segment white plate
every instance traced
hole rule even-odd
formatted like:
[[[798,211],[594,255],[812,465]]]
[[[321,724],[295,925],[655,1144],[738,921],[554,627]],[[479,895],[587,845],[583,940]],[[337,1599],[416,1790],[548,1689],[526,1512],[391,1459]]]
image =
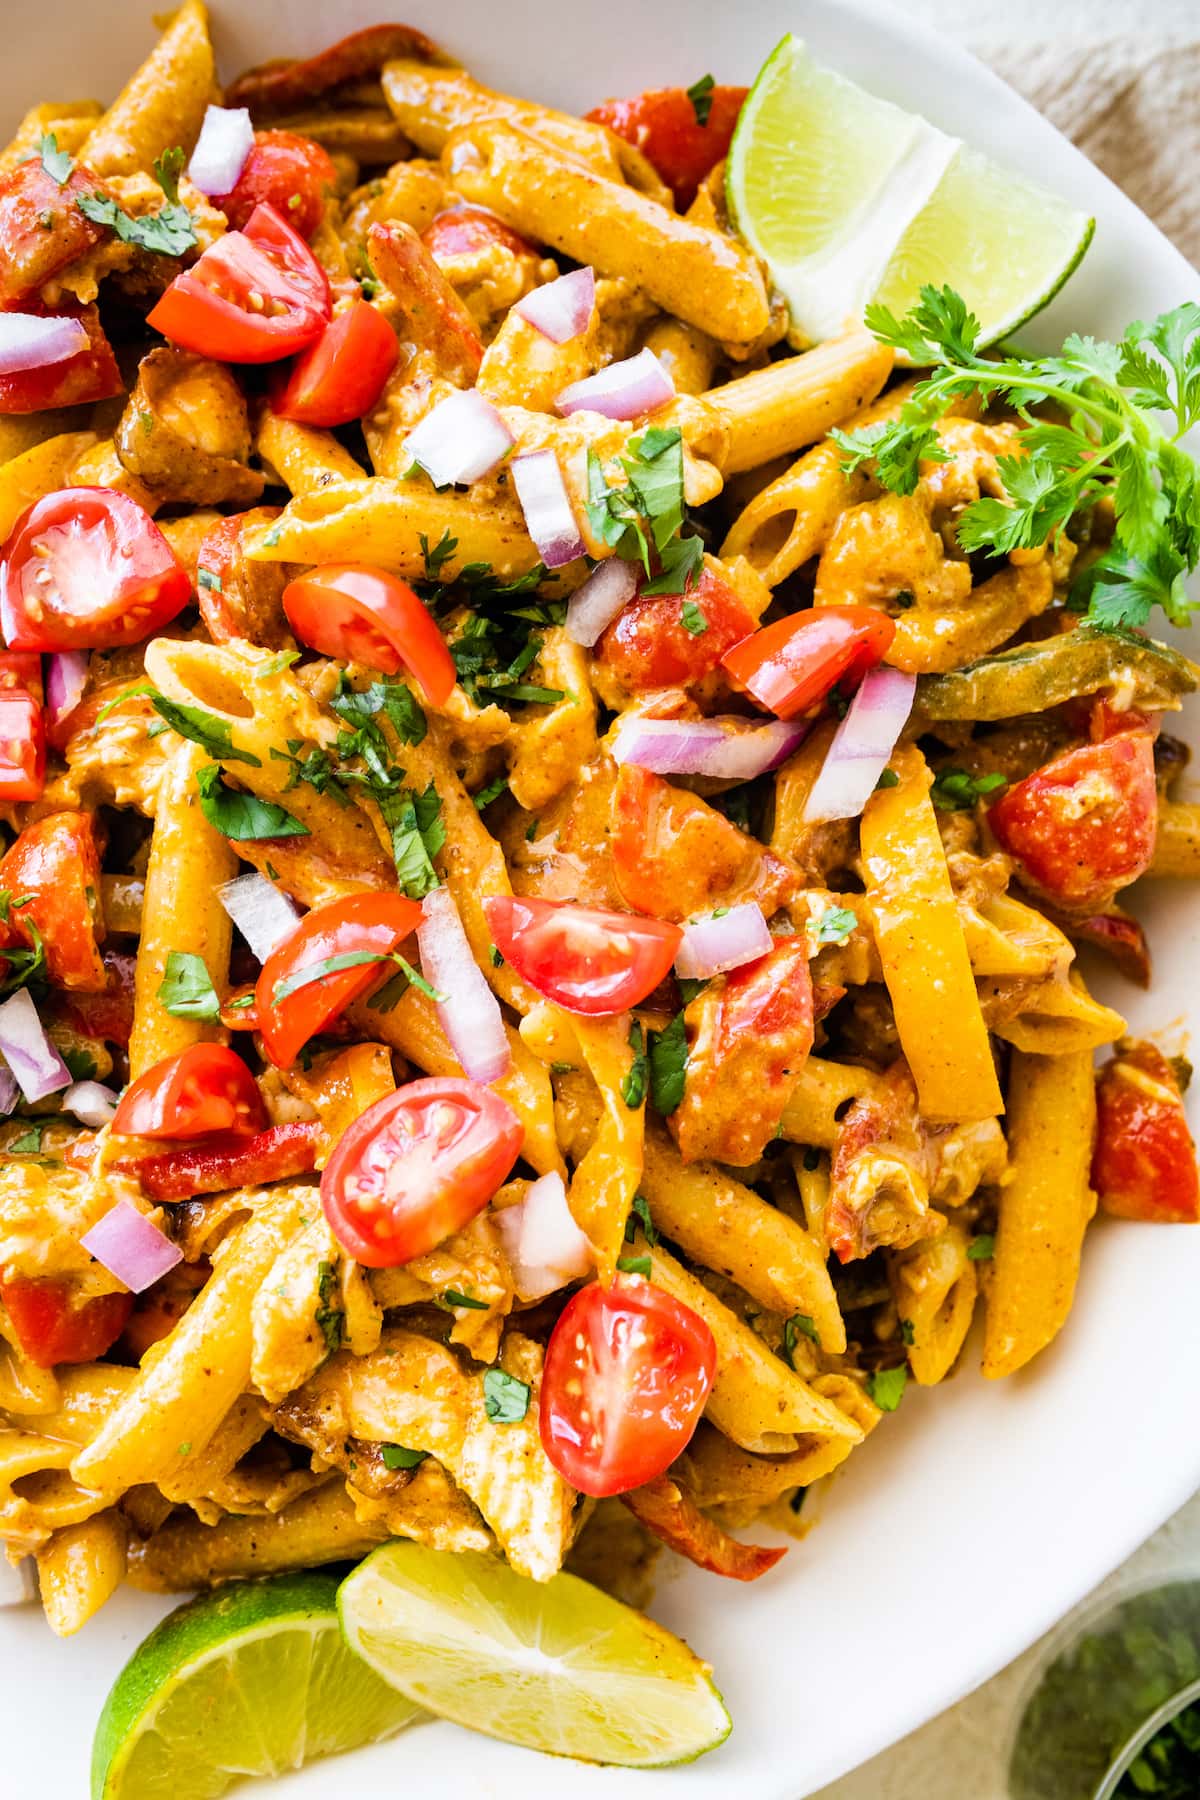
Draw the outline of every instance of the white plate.
[[[538,1800],[584,1797],[797,1800],[894,1741],[998,1670],[1098,1582],[1200,1485],[1200,1435],[1194,1424],[1194,1371],[1200,1356],[1200,1232],[1100,1223],[1089,1240],[1077,1307],[1061,1340],[1030,1372],[997,1387],[965,1373],[940,1392],[910,1394],[822,1499],[819,1527],[760,1585],[744,1589],[683,1569],[662,1581],[654,1611],[712,1661],[736,1723],[726,1747],[695,1765],[659,1774],[604,1771],[542,1759],[442,1725],[420,1727],[393,1744],[286,1778],[280,1797],[384,1796],[403,1790]],[[683,0],[435,0],[406,0],[396,10],[452,47],[485,80],[581,110],[607,95],[714,73],[748,81],[785,29],[804,34],[818,57],[1052,187],[1099,219],[1088,259],[1032,335],[1055,343],[1072,327],[1103,335],[1200,293],[1196,274],[1135,207],[1025,103],[968,56],[893,13],[859,0],[737,0],[720,8]],[[60,1645],[33,1612],[0,1614],[0,1725],[4,1794],[83,1800],[92,1728],[111,1678],[162,1607],[124,1593],[77,1639]],[[149,0],[6,0],[2,106],[10,121],[36,99],[112,94],[147,46]],[[1103,991],[1141,1027],[1182,1035],[1200,1023],[1200,913],[1192,893],[1163,884],[1138,896],[1154,942],[1158,978],[1150,996],[1111,983]],[[217,3],[217,33],[224,68],[309,50],[382,15],[363,0],[331,8],[313,0],[258,0],[244,7]]]

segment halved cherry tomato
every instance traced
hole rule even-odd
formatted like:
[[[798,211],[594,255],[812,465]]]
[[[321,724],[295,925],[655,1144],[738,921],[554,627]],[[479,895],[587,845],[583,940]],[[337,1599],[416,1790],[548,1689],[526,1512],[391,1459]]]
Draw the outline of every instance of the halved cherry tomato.
[[[84,256],[104,236],[104,228],[86,217],[77,204],[80,195],[96,194],[107,198],[107,192],[99,178],[86,168],[76,164],[63,186],[45,170],[38,156],[20,163],[0,180],[0,309],[11,310],[36,297],[41,287],[67,265]]]
[[[427,1253],[478,1215],[505,1180],[521,1149],[525,1130],[512,1108],[493,1091],[467,1079],[429,1078],[412,1082],[376,1102],[352,1124],[337,1143],[321,1178],[322,1203],[331,1230],[349,1254],[368,1267],[396,1267]]]
[[[390,675],[406,666],[417,677],[431,705],[444,705],[458,679],[454,663],[433,617],[407,583],[381,569],[361,564],[334,564],[319,566],[286,586],[282,602],[289,621],[300,640],[325,655],[342,661],[357,662]]]
[[[591,1016],[612,1015],[639,1003],[659,984],[670,969],[683,935],[679,926],[630,914],[582,906],[570,901],[547,900],[526,896],[491,896],[482,904],[494,942],[506,960],[538,993],[569,1010]]]
[[[1020,865],[1021,879],[1069,910],[1096,911],[1145,871],[1153,858],[1157,826],[1157,799],[1152,736],[1147,732],[1123,732],[1061,754],[1024,779],[1011,785],[988,811],[988,822],[998,842]]]
[[[421,922],[421,904],[394,894],[364,893],[333,901],[311,910],[292,933],[269,956],[257,980],[255,1008],[262,1037],[272,1062],[279,1067],[289,1067],[305,1043],[348,1006],[393,971],[382,962]],[[345,966],[344,958],[360,959]]]
[[[0,654],[0,803],[35,800],[40,797],[44,784],[46,743],[40,658],[35,654]]]
[[[208,1138],[204,1143],[141,1159],[128,1165],[148,1198],[168,1202],[245,1187],[252,1187],[314,1171],[324,1136],[320,1124],[305,1120],[273,1126],[252,1136],[230,1134]]]
[[[120,647],[149,637],[178,614],[191,596],[191,583],[168,543],[143,507],[128,495],[105,487],[63,488],[36,502],[21,515],[0,556],[0,626],[10,649],[45,651]]]
[[[727,652],[721,662],[733,681],[766,709],[785,719],[815,706],[840,680],[859,678],[882,659],[895,636],[895,623],[883,612],[865,605],[815,607],[762,628]]]
[[[256,130],[254,142],[233,191],[223,196],[213,196],[213,202],[225,215],[231,228],[244,229],[258,203],[267,203],[305,239],[310,238],[323,216],[327,193],[337,185],[337,171],[327,151],[314,140],[287,130]]]
[[[332,320],[321,337],[298,357],[281,388],[272,395],[272,409],[278,417],[329,429],[361,419],[374,407],[397,360],[400,348],[394,330],[380,310],[361,298]]]
[[[17,415],[60,407],[93,403],[124,392],[124,382],[95,305],[82,306],[65,304],[55,306],[53,316],[76,318],[89,334],[86,346],[63,361],[48,366],[0,375],[0,415]],[[44,307],[26,309],[44,314]]]
[[[235,1052],[219,1044],[201,1043],[156,1063],[135,1080],[123,1094],[112,1122],[113,1133],[162,1140],[191,1139],[218,1132],[255,1133],[262,1129],[266,1121],[261,1095],[248,1067]]]
[[[716,1346],[710,1327],[692,1309],[640,1277],[618,1276],[608,1289],[595,1282],[574,1295],[561,1314],[547,1345],[540,1402],[540,1436],[549,1461],[575,1489],[593,1496],[608,1496],[638,1488],[660,1476],[685,1448],[697,1426],[716,1374]]]
[[[587,119],[604,125],[640,149],[674,193],[676,204],[681,211],[689,206],[701,181],[727,154],[737,120],[748,91],[745,87],[714,85],[703,98],[709,103],[705,123],[701,124],[687,90],[681,87],[650,90],[628,99],[610,99],[586,114]]]
[[[597,659],[630,694],[666,687],[690,687],[717,671],[725,654],[755,631],[755,620],[732,589],[705,567],[685,595],[635,596],[602,635],[596,650]],[[704,618],[704,630],[691,633],[683,622],[684,602],[690,602]]]
[[[108,979],[96,942],[104,931],[99,905],[100,869],[92,817],[80,811],[49,814],[25,828],[0,860],[0,889],[10,896],[9,924],[22,941],[32,946],[33,936],[25,921],[31,921],[43,939],[49,980],[59,986],[99,993],[107,989]]]
[[[113,1293],[82,1300],[76,1298],[74,1284],[66,1280],[0,1276],[0,1296],[23,1354],[38,1367],[51,1368],[59,1364],[92,1362],[104,1355],[124,1329],[135,1299],[131,1293]]]
[[[176,277],[148,316],[148,323],[174,343],[205,356],[233,363],[272,362],[297,352],[319,337],[332,313],[328,279],[304,241],[268,203],[256,205],[242,231],[230,231],[216,241],[191,268]]]
[[[498,246],[517,256],[537,257],[535,246],[515,232],[494,214],[483,208],[464,204],[439,213],[422,235],[423,242],[436,261],[470,255]]]
[[[1097,1077],[1097,1136],[1091,1179],[1104,1211],[1117,1216],[1145,1221],[1200,1222],[1200,1175],[1178,1083],[1170,1063],[1154,1045],[1144,1041],[1124,1042]]]

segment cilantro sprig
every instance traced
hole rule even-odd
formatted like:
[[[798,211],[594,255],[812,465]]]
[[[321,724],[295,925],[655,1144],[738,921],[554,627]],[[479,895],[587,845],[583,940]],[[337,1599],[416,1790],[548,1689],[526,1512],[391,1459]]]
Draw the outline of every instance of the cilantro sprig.
[[[185,155],[180,146],[164,152],[153,165],[154,176],[163,192],[165,203],[156,214],[136,216],[128,214],[113,197],[96,192],[79,195],[76,202],[80,211],[91,221],[113,230],[119,239],[154,253],[176,257],[198,246],[193,213],[179,200],[178,183]],[[61,186],[67,177],[51,169]],[[43,150],[43,166],[47,166]]]
[[[700,536],[682,533],[685,520],[684,473],[682,437],[678,428],[650,427],[628,441],[627,452],[617,460],[626,480],[611,485],[596,451],[589,451],[587,515],[593,531],[623,559],[641,563],[647,580],[641,588],[642,595],[683,594],[699,574],[705,548]],[[695,622],[688,627],[695,635],[707,627],[697,607]]]
[[[1180,441],[1200,419],[1200,305],[1189,301],[1149,322],[1132,322],[1117,345],[1072,333],[1057,356],[991,355],[978,349],[979,323],[953,288],[924,286],[918,304],[902,319],[878,303],[866,308],[866,324],[881,341],[933,372],[916,386],[897,419],[831,434],[845,452],[848,472],[870,463],[881,486],[901,494],[914,492],[923,462],[946,461],[935,427],[954,402],[970,395],[1011,405],[1023,421],[1019,453],[998,460],[1006,498],[984,497],[965,508],[957,527],[962,549],[1004,554],[1042,544],[1102,497],[1110,497],[1116,518],[1112,546],[1077,580],[1069,603],[1101,628],[1142,628],[1159,605],[1173,625],[1187,625],[1191,608],[1183,583],[1200,560],[1200,469]],[[1066,422],[1036,417],[1031,409],[1048,403],[1063,413]]]

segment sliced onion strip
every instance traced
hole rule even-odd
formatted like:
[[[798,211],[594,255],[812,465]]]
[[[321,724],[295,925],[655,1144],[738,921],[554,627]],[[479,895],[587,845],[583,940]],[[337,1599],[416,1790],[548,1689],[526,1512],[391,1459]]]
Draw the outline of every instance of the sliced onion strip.
[[[71,1086],[72,1080],[70,1072],[47,1036],[28,992],[20,988],[0,1005],[0,1050],[26,1101],[33,1102]]]
[[[110,1122],[116,1111],[119,1097],[114,1090],[96,1081],[88,1080],[73,1083],[62,1095],[61,1104],[63,1111],[72,1113],[82,1124],[98,1130]]]
[[[580,646],[592,647],[637,591],[638,573],[635,565],[616,555],[600,563],[569,599],[564,626],[569,637]]]
[[[79,319],[14,313],[0,313],[0,377],[54,365],[70,359],[89,347],[90,339],[86,329]]]
[[[859,817],[875,789],[910,714],[916,686],[916,676],[888,668],[877,668],[866,674],[837,729],[820,772],[805,802],[804,821],[814,823]]]
[[[758,902],[749,901],[732,906],[720,915],[713,915],[690,922],[683,929],[683,938],[675,959],[676,974],[686,979],[708,979],[766,955],[772,949],[772,940],[765,916]]]
[[[211,104],[207,107],[201,129],[187,171],[189,178],[200,191],[209,196],[228,196],[236,186],[254,143],[254,130],[248,108],[230,109]]]
[[[552,450],[546,449],[517,456],[511,465],[513,478],[528,530],[546,567],[551,569],[563,566],[585,553],[583,544],[556,455]]]
[[[20,1092],[18,1085],[6,1061],[0,1056],[0,1116],[8,1116],[15,1108]]]
[[[580,336],[589,324],[595,302],[595,275],[591,267],[583,267],[535,288],[515,304],[512,310],[552,342],[562,344]]]
[[[86,685],[89,665],[89,654],[85,651],[66,651],[52,654],[49,658],[46,681],[47,723],[51,731],[73,712],[80,702]]]
[[[269,955],[294,931],[302,916],[300,907],[263,874],[253,871],[223,884],[216,890],[220,902],[260,963],[265,963]]]
[[[805,721],[776,721],[749,727],[744,720],[732,716],[693,721],[657,719],[639,715],[623,718],[613,740],[612,753],[617,763],[631,763],[659,774],[693,774],[738,781],[747,780],[778,767],[802,741],[809,727]]]
[[[132,1292],[140,1295],[183,1259],[181,1250],[173,1243],[127,1199],[120,1199],[80,1241],[82,1247]]]
[[[447,997],[438,1003],[439,1019],[465,1073],[471,1079],[486,1085],[504,1076],[511,1067],[511,1053],[499,1004],[475,961],[451,891],[444,885],[433,890],[423,901],[423,921],[416,934],[423,975],[435,990]]]
[[[583,409],[617,420],[630,421],[654,410],[676,397],[674,383],[666,368],[649,348],[643,348],[636,356],[612,363],[598,373],[571,384],[557,395],[555,405],[564,416]]]
[[[531,1184],[521,1202],[492,1212],[512,1269],[517,1295],[523,1301],[535,1300],[591,1273],[595,1260],[589,1241],[571,1215],[562,1176],[552,1171]]]
[[[508,454],[516,440],[495,408],[476,390],[456,391],[434,406],[407,437],[406,453],[424,470],[436,486],[467,485],[488,475]]]

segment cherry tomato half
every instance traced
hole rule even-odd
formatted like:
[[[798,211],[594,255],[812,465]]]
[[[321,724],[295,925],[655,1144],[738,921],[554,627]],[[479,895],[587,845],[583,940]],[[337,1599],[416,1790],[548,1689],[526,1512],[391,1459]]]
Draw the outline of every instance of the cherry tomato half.
[[[494,942],[508,963],[542,996],[569,1010],[590,1016],[615,1014],[639,1003],[662,981],[672,966],[683,933],[678,926],[663,921],[561,901],[522,896],[490,896],[482,904]]]
[[[50,493],[23,512],[0,555],[0,626],[10,649],[45,651],[117,647],[144,640],[174,618],[191,597],[191,583],[168,543],[143,507],[129,496],[108,488],[74,487]]]
[[[1124,1044],[1097,1075],[1097,1136],[1091,1179],[1101,1206],[1109,1214],[1137,1220],[1192,1223],[1200,1220],[1200,1174],[1178,1084],[1170,1063],[1152,1043],[1139,1041]]]
[[[35,654],[0,654],[0,803],[35,800],[40,797],[44,784],[46,743],[40,658]]]
[[[109,978],[96,944],[103,932],[103,921],[99,911],[100,869],[92,817],[84,812],[63,812],[46,815],[25,828],[0,860],[0,889],[12,897],[8,924],[21,940],[32,946],[34,936],[25,923],[31,921],[43,939],[48,977],[54,985],[98,993],[106,990]]]
[[[351,1125],[338,1142],[321,1177],[322,1202],[329,1225],[347,1252],[367,1267],[396,1267],[427,1253],[479,1214],[506,1178],[522,1148],[524,1129],[512,1108],[493,1091],[467,1079],[429,1078],[412,1082],[376,1102]]]
[[[74,1284],[65,1280],[11,1277],[0,1279],[0,1297],[23,1354],[38,1367],[50,1368],[59,1364],[93,1362],[107,1352],[123,1330],[133,1308],[134,1296],[129,1293],[113,1293],[82,1300],[75,1297]]]
[[[301,236],[267,203],[257,204],[242,231],[229,231],[206,250],[197,263],[176,277],[148,316],[148,323],[177,345],[209,357],[233,363],[268,363],[298,352],[319,337],[332,313],[328,279]]]
[[[356,564],[331,564],[316,568],[289,584],[282,595],[285,613],[299,639],[322,654],[345,662],[357,662],[390,675],[406,666],[417,677],[431,705],[445,705],[458,678],[453,660],[432,615],[407,583],[379,568]]]
[[[244,229],[257,205],[267,203],[304,238],[309,240],[323,216],[327,192],[336,186],[338,172],[325,149],[310,138],[286,130],[256,130],[254,142],[234,188],[229,194],[212,198],[214,203],[225,215],[231,228]]]
[[[255,1009],[262,1037],[272,1062],[278,1067],[289,1067],[305,1044],[351,1003],[394,971],[381,962],[421,923],[422,909],[419,903],[393,894],[363,893],[332,901],[309,912],[293,932],[269,956],[260,973],[255,989]],[[346,967],[345,958],[366,959],[353,961]]]
[[[703,124],[687,90],[681,87],[646,91],[632,98],[608,100],[585,115],[590,120],[606,126],[641,150],[674,194],[676,205],[682,211],[690,204],[701,181],[726,154],[748,89],[715,84],[700,99]]]
[[[498,246],[519,257],[538,257],[535,246],[515,232],[494,214],[484,208],[463,204],[438,213],[422,235],[423,243],[437,262],[463,256],[469,256]]]
[[[84,327],[89,338],[85,346],[67,359],[44,367],[14,371],[0,375],[0,415],[17,415],[60,407],[88,404],[124,393],[124,383],[111,346],[100,322],[96,305],[81,306],[62,303],[53,309],[53,316],[76,318]],[[47,316],[48,309],[29,307],[31,311]]]
[[[712,1330],[693,1310],[640,1277],[618,1276],[609,1289],[595,1282],[576,1293],[561,1313],[547,1346],[540,1402],[540,1432],[547,1458],[572,1486],[590,1496],[609,1496],[637,1488],[661,1475],[684,1449],[694,1433],[715,1378],[717,1355]]]
[[[298,357],[282,386],[273,394],[271,404],[276,416],[309,425],[331,429],[360,419],[373,409],[397,360],[399,347],[395,332],[379,309],[360,298],[332,320],[321,337]]]
[[[265,1127],[266,1119],[260,1092],[246,1064],[230,1049],[218,1044],[200,1043],[155,1064],[135,1080],[122,1096],[111,1125],[115,1134],[163,1140],[190,1139],[218,1132],[256,1133]]]
[[[1152,735],[1132,730],[1065,752],[1008,788],[988,811],[988,822],[998,842],[1020,865],[1022,879],[1068,909],[1096,910],[1143,873],[1153,859],[1157,827],[1157,802]]]
[[[814,608],[763,627],[726,652],[721,663],[734,682],[766,709],[785,719],[815,706],[842,678],[859,678],[883,658],[895,634],[894,622],[884,613],[868,606],[849,605]]]

